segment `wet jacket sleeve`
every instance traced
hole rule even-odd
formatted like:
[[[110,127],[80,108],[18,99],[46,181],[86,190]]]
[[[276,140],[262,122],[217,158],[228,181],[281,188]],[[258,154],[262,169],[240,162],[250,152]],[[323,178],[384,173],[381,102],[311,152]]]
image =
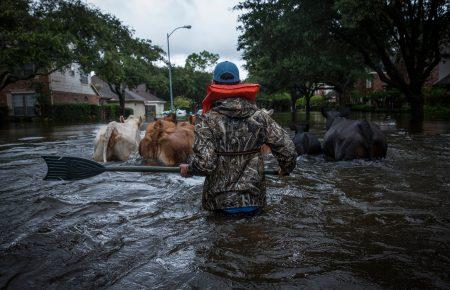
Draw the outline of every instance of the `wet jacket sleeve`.
[[[280,168],[286,173],[292,172],[296,165],[296,161],[297,155],[293,142],[287,132],[277,123],[268,115],[266,119],[267,123],[266,132],[267,137],[266,144],[271,148],[273,155],[277,158]]]
[[[188,161],[189,167],[192,172],[198,172],[207,174],[211,174],[215,170],[216,166],[216,161],[217,157],[215,153],[215,146],[213,134],[206,121],[202,118],[203,119],[199,120],[195,126],[194,133],[194,137],[193,154],[189,155]]]

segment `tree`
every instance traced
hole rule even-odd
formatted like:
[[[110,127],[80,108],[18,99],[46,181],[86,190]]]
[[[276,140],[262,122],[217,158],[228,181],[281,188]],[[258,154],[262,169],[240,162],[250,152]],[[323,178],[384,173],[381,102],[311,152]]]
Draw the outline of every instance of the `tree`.
[[[188,56],[184,67],[180,66],[172,66],[172,70],[173,92],[175,96],[181,96],[190,99],[195,104],[201,103],[206,94],[206,88],[210,82],[211,84],[212,76],[208,69],[215,65],[219,57],[217,54],[216,54],[205,51],[198,53],[194,53]],[[145,81],[148,87],[164,100],[169,101],[168,82],[168,67],[156,67]]]
[[[291,105],[292,119],[295,124],[296,110],[296,101],[304,95],[306,102],[307,121],[309,123],[310,99],[315,89],[323,83],[332,84],[343,93],[355,79],[354,69],[361,69],[360,60],[352,54],[351,48],[347,45],[340,45],[336,48],[336,41],[329,37],[327,24],[317,25],[320,19],[328,16],[322,12],[325,2],[306,0],[301,1],[287,0],[272,1],[248,0],[241,3],[234,8],[246,11],[240,18],[242,34],[239,38],[239,49],[243,50],[243,56],[247,63],[247,67],[251,76],[258,80],[266,90],[275,92],[280,91],[289,91],[291,98]]]
[[[199,71],[203,72],[207,71],[207,69],[212,67],[216,64],[219,59],[219,55],[204,50],[197,54],[198,53],[193,53],[188,56],[185,63],[185,68],[188,69],[195,71]]]
[[[54,71],[63,69],[73,63],[78,63],[84,71],[89,72],[93,70],[108,83],[110,89],[119,96],[120,108],[120,113],[124,114],[125,89],[134,87],[143,82],[155,83],[154,78],[158,78],[153,62],[159,59],[162,51],[148,40],[133,38],[133,32],[112,15],[103,12],[78,0],[5,0],[0,2],[0,90],[10,84],[19,80],[31,79],[39,75],[47,75]]]
[[[111,91],[118,95],[119,99],[119,114],[124,116],[125,104],[125,90],[132,89],[143,83],[155,83],[155,79],[160,79],[159,71],[153,63],[160,59],[162,51],[159,47],[152,45],[150,40],[135,38],[132,30],[125,26],[116,18],[108,14],[100,14],[97,23],[102,31],[97,40],[98,51],[96,57],[88,57],[81,62],[82,66],[90,71],[95,71],[96,74],[107,83]]]
[[[126,34],[114,39],[119,44],[112,46],[107,46],[102,55],[89,66],[95,73],[107,83],[112,92],[118,95],[119,99],[119,114],[123,115],[125,107],[125,90],[132,89],[143,83],[150,83],[152,78],[158,73],[153,63],[160,57],[158,48],[152,45],[149,40],[135,39]]]
[[[423,119],[424,100],[422,90],[425,82],[441,59],[450,42],[450,2],[443,0],[395,0],[391,1],[383,0],[366,0],[362,1],[350,0],[335,0],[334,5],[330,7],[334,14],[331,20],[330,32],[334,33],[347,43],[355,47],[363,58],[367,66],[376,71],[382,81],[394,88],[399,89],[405,96],[411,107],[413,118]]]
[[[188,55],[184,67],[172,67],[173,83],[174,95],[182,96],[190,99],[195,103],[201,103],[206,94],[206,89],[209,83],[211,83],[212,77],[208,69],[214,66],[217,62],[219,58],[219,55],[206,51],[199,52]]]
[[[192,100],[188,98],[180,96],[176,96],[174,100],[174,104],[175,108],[180,109],[191,109],[192,104]]]
[[[47,75],[56,70],[63,69],[72,63],[80,63],[83,59],[93,56],[98,49],[96,40],[101,33],[98,28],[97,21],[100,11],[89,7],[80,1],[76,0],[65,1],[61,0],[46,1],[18,0],[2,0],[0,4],[0,91],[9,84],[22,80],[28,80],[40,75]]]

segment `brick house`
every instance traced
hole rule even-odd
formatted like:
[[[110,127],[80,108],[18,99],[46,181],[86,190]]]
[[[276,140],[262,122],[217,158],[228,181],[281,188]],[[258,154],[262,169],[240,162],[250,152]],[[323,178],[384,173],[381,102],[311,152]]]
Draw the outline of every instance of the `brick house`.
[[[24,116],[31,117],[35,116],[37,112],[36,107],[38,100],[39,93],[49,94],[51,104],[72,103],[85,103],[99,105],[99,97],[91,87],[91,76],[87,73],[82,72],[77,64],[73,64],[65,70],[56,71],[46,76],[38,76],[31,80],[23,81],[19,81],[9,85],[0,92],[0,105],[8,108],[9,116],[20,117]]]
[[[160,117],[164,110],[164,106],[166,102],[157,97],[153,94],[148,91],[145,84],[141,84],[132,90],[126,89],[125,92],[125,107],[128,108],[133,109],[133,114],[137,116],[141,116],[147,119],[151,119],[154,117]],[[110,103],[118,103],[119,100],[117,95],[111,91],[107,83],[98,77],[93,75],[92,80],[92,85],[97,94],[100,98],[100,102],[103,104]]]
[[[365,80],[359,79],[355,84],[355,89],[361,93],[361,94],[366,95],[373,92],[384,91],[388,85],[381,80],[376,72],[370,72],[368,76]]]
[[[425,84],[426,86],[445,85],[450,85],[450,58],[446,58],[444,57],[436,67],[432,71],[429,78],[426,80]],[[386,90],[387,84],[380,80],[379,75],[375,72],[370,72],[368,78],[364,80],[358,80],[355,85],[355,89],[364,95],[367,95],[368,93],[382,91]]]

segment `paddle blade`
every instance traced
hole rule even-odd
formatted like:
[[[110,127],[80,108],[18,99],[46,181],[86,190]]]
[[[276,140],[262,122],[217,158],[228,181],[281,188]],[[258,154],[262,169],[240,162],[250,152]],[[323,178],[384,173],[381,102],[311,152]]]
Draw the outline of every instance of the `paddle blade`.
[[[47,174],[43,180],[78,180],[88,178],[102,173],[106,170],[104,166],[96,162],[86,159],[74,157],[46,156],[42,156],[46,163],[48,168]]]

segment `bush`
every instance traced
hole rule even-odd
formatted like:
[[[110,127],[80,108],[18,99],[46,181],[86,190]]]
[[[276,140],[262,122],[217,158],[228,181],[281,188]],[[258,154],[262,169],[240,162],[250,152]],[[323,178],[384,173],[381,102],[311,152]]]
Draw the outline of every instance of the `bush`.
[[[450,107],[450,91],[447,89],[443,87],[424,87],[423,92],[425,104],[433,106],[440,105],[442,105]]]
[[[354,104],[350,106],[352,111],[361,111],[365,112],[374,111],[374,110],[370,105],[366,104]]]
[[[369,98],[365,95],[360,92],[361,91],[355,90],[351,92],[350,91],[350,96],[352,103],[360,103],[361,101],[363,102],[367,102]]]
[[[52,106],[52,117],[55,121],[70,122],[92,122],[99,121],[103,119],[108,120],[118,120],[119,116],[119,105],[115,104],[110,104],[102,106],[95,105],[91,104],[56,104]],[[133,114],[133,110],[125,107],[125,117]]]
[[[101,106],[101,119],[109,121],[112,120],[118,120],[120,116],[119,111],[119,105],[117,104],[107,104]],[[125,118],[133,114],[133,109],[127,108],[125,108],[124,116]]]
[[[315,110],[319,109],[325,106],[326,103],[325,98],[324,96],[320,95],[315,95],[311,97],[310,102],[310,107]],[[301,97],[303,98],[299,98],[296,103],[296,106],[300,108],[305,108],[306,104],[306,101],[305,97]]]
[[[192,106],[192,100],[188,98],[180,96],[176,96],[174,100],[174,107],[177,109],[185,109],[190,110]]]
[[[322,108],[325,104],[325,100],[324,96],[320,95],[316,95],[311,97],[310,102],[311,108],[318,109]]]
[[[53,111],[52,116],[54,120],[59,121],[67,122],[68,121],[98,121],[100,118],[100,107],[95,105],[87,104],[54,104],[52,110]]]
[[[438,106],[425,105],[424,108],[424,110],[425,114],[429,115],[440,116],[450,116],[450,108],[446,107]]]
[[[259,107],[266,108],[271,108],[279,112],[285,112],[290,111],[290,101],[291,99],[290,94],[283,92],[281,93],[271,94],[271,95],[263,93],[260,93],[257,98],[257,103]]]

